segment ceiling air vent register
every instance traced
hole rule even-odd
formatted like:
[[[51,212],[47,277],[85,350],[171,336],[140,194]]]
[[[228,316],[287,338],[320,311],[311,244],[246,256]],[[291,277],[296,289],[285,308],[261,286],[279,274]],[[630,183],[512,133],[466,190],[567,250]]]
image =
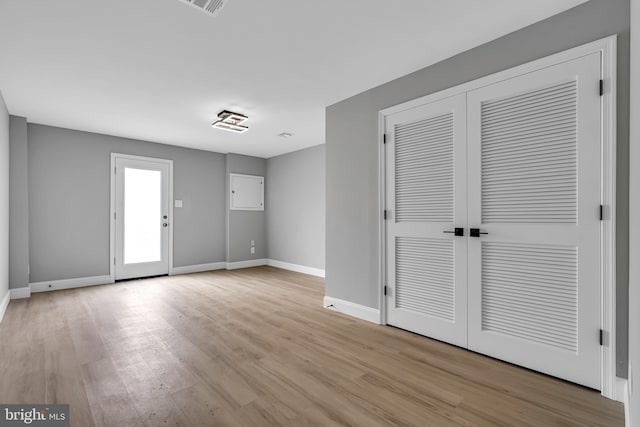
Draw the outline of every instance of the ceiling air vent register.
[[[226,3],[226,0],[179,0],[183,3],[186,3],[206,13],[211,16],[215,16],[219,13]]]

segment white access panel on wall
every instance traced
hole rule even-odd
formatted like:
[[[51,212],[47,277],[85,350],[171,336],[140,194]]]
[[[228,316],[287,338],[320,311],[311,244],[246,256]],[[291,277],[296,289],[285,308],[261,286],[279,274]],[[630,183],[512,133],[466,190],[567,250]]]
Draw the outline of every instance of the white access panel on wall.
[[[468,92],[468,162],[469,227],[477,229],[469,238],[469,280],[468,345],[470,349],[597,389],[601,388],[600,313],[600,269],[601,139],[601,99],[598,86],[601,76],[601,54],[596,53]]]
[[[387,323],[461,346],[467,346],[467,293],[466,288],[467,242],[464,236],[467,215],[466,200],[466,98],[464,94],[387,116],[385,124],[387,185],[386,191],[387,221],[386,251],[387,255]]]
[[[238,174],[230,173],[230,210],[247,210],[260,211],[264,210],[264,177],[260,176]]]

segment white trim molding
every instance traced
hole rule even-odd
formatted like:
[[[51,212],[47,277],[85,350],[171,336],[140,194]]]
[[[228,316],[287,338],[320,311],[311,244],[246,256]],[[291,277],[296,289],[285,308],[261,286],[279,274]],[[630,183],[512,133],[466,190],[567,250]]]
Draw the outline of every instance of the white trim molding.
[[[268,259],[268,265],[274,267],[292,271],[324,278],[325,276],[325,270],[296,264],[270,259]]]
[[[601,44],[597,51],[601,52],[601,76],[604,81],[604,94],[601,98],[602,106],[602,141],[601,145],[602,155],[601,201],[604,208],[601,232],[602,245],[601,256],[601,326],[604,332],[605,340],[602,350],[601,391],[602,395],[611,399],[622,401],[622,397],[617,390],[617,382],[616,369],[617,364],[616,345],[617,332],[616,325],[616,302],[617,288],[616,267],[617,263],[616,246],[616,207],[617,127],[617,85],[616,81],[617,57],[617,38],[613,36],[595,43]]]
[[[630,381],[624,380],[624,388],[622,396],[622,401],[624,405],[625,419],[625,426],[630,427],[634,426],[631,415],[631,398],[630,385]],[[632,372],[629,371],[629,377]]]
[[[10,297],[10,293],[8,290],[6,294],[0,303],[0,322],[1,322],[5,314],[11,298]]]
[[[172,267],[170,275],[178,275],[218,270],[233,270],[267,265],[308,274],[324,277],[324,270],[292,264],[266,259],[256,259],[229,263],[220,262],[177,267]],[[58,280],[30,283],[29,287],[15,289],[11,289],[7,295],[12,299],[28,298],[33,293],[52,291],[57,290],[78,288],[99,285],[112,284],[116,282],[111,275]]]
[[[211,263],[194,265],[177,267],[173,267],[171,275],[180,275],[194,273],[209,271],[225,269],[228,263],[225,262],[218,262],[214,263]]]
[[[379,324],[383,325],[387,325],[387,309],[386,296],[384,290],[387,283],[387,271],[386,248],[387,243],[386,232],[386,200],[387,196],[386,191],[386,177],[387,173],[386,166],[386,140],[385,131],[386,123],[385,115],[388,114],[381,110],[378,114],[378,137],[379,141],[378,146],[378,175],[377,179],[378,193],[378,256],[379,261],[378,272],[378,284],[379,290],[378,294],[379,308]]]
[[[628,393],[628,380],[626,379],[617,377],[615,380],[615,394],[613,400],[624,403]]]
[[[219,270],[223,269],[232,270],[267,265],[283,269],[324,278],[325,276],[325,270],[306,266],[269,259],[258,259],[256,260],[250,260],[227,263],[223,262],[212,263],[177,267],[173,267],[173,271],[171,275],[178,275],[209,271]]]
[[[363,320],[373,323],[379,324],[380,316],[379,310],[370,307],[339,299],[326,296],[324,298],[323,304],[325,308],[332,310]]]
[[[379,258],[379,289],[380,312],[379,322],[386,325],[386,301],[384,297],[384,287],[386,283],[386,261],[385,222],[382,214],[386,208],[385,203],[385,147],[383,141],[387,116],[458,95],[502,81],[596,53],[601,54],[601,77],[604,81],[604,93],[601,98],[602,142],[602,156],[601,203],[604,208],[601,235],[602,246],[601,253],[601,328],[604,332],[604,344],[601,351],[601,394],[609,399],[622,400],[622,396],[618,390],[616,371],[616,291],[616,157],[617,149],[616,120],[617,85],[616,80],[617,58],[617,36],[613,35],[608,37],[487,76],[394,106],[379,111],[378,135],[379,143],[378,190],[379,222],[378,226]]]
[[[230,262],[226,263],[226,270],[232,270],[246,268],[261,266],[268,265],[268,259],[257,259],[255,260],[250,260],[234,262]]]
[[[45,292],[57,290],[78,288],[115,283],[110,274],[103,276],[98,276],[90,277],[59,280],[30,283],[30,287],[31,293]]]
[[[10,289],[10,292],[11,300],[29,298],[31,295],[31,288],[29,287],[24,287],[20,288]]]

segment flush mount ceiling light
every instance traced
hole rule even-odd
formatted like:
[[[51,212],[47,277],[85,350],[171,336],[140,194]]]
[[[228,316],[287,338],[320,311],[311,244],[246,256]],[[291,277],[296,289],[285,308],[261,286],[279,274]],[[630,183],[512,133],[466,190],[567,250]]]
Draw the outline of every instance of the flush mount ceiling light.
[[[282,138],[286,138],[285,139],[290,137],[294,135],[293,134],[288,132],[283,132],[277,135]]]
[[[238,133],[242,133],[248,130],[247,126],[241,124],[246,121],[248,117],[244,115],[225,110],[218,114],[219,120],[213,123],[212,127],[219,129],[230,131]]]
[[[227,0],[179,0],[183,3],[186,3],[214,17],[219,13],[225,4]]]

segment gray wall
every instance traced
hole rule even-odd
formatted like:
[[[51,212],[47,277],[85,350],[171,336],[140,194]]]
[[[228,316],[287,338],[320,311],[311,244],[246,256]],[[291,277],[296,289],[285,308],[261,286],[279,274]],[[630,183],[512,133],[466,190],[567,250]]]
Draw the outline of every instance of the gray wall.
[[[267,224],[268,258],[276,260],[321,269],[325,268],[325,145],[313,147],[267,159],[267,181],[266,203],[268,208],[266,212]]]
[[[95,276],[109,275],[110,179],[110,155],[113,152],[174,160],[174,198],[184,200],[184,208],[174,210],[174,266],[186,266],[224,261],[224,155],[208,152],[34,124],[28,124],[29,194],[29,236],[30,282],[35,282]]]
[[[28,230],[29,226],[28,207],[28,157],[27,122],[25,117],[10,116],[10,213],[9,218],[10,222],[9,241],[9,284],[11,289],[29,287],[29,237]]]
[[[229,210],[229,173],[236,173],[266,177],[266,159],[236,154],[226,154],[226,172],[225,197],[227,209],[227,229],[226,233],[227,239],[227,262],[234,262],[267,258],[267,239],[265,211],[245,211]],[[255,254],[251,254],[250,249],[251,240],[255,240]],[[268,189],[269,183],[265,178],[265,185]],[[265,203],[265,210],[270,208]]]
[[[378,308],[378,194],[377,190],[378,170],[378,144],[377,135],[379,110],[577,46],[618,33],[618,183],[618,300],[617,304],[618,322],[618,376],[627,376],[628,282],[628,245],[629,59],[629,0],[593,0],[577,7],[471,50],[328,107],[326,111],[327,223],[326,295],[374,308]]]
[[[637,119],[631,122],[630,144],[631,148],[630,163],[636,166],[630,170],[630,217],[637,220],[630,223],[630,259],[634,262],[630,262],[630,295],[629,300],[630,316],[629,321],[630,327],[629,332],[630,342],[629,350],[630,366],[629,379],[634,388],[630,397],[630,413],[635,427],[640,426],[640,225],[637,221],[640,216],[640,170],[637,165],[640,165],[640,124],[637,120],[640,115],[640,0],[631,0],[631,116]]]
[[[9,289],[9,185],[9,132],[9,114],[1,92],[0,93],[0,302],[6,297]]]

